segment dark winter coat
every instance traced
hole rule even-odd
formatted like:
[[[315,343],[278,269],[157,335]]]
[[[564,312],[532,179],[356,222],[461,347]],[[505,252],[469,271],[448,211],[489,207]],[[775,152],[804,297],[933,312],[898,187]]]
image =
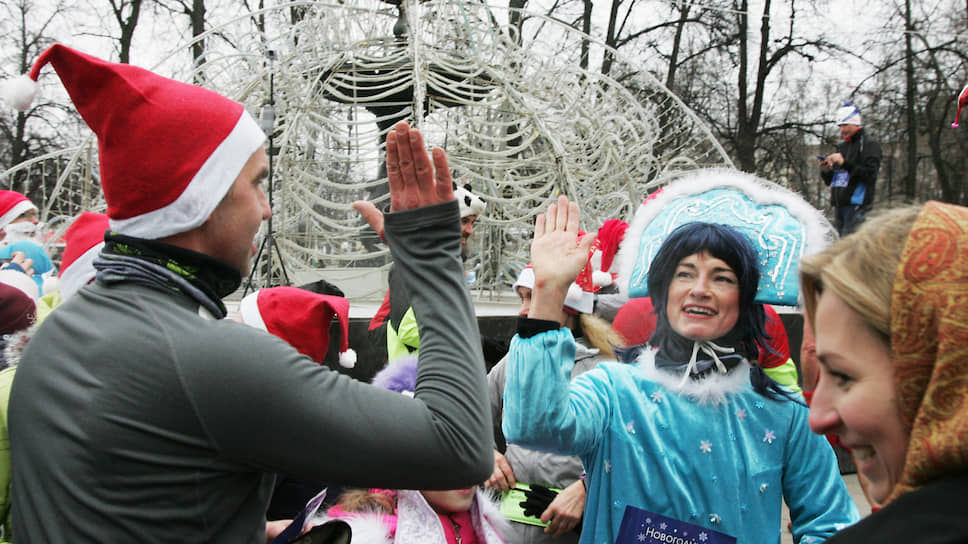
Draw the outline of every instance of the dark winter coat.
[[[964,500],[964,491],[968,485],[968,474],[962,474],[932,483],[914,491],[902,495],[883,508],[854,525],[839,532],[825,542],[829,544],[858,543],[871,543],[888,544],[892,543],[951,544],[965,542],[965,520],[968,515],[968,506]]]
[[[861,127],[849,141],[843,141],[838,145],[837,150],[844,158],[842,169],[847,171],[849,177],[848,186],[831,188],[831,204],[834,208],[852,205],[851,198],[858,186],[864,184],[866,189],[862,205],[864,209],[869,208],[873,202],[877,178],[879,172],[882,154],[881,148],[878,142]],[[821,171],[821,176],[826,185],[830,186],[833,179],[835,170]]]

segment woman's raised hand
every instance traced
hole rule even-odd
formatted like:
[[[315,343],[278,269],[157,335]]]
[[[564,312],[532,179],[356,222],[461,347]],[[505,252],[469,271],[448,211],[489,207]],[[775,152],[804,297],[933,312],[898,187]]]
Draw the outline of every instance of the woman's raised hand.
[[[532,303],[529,317],[536,319],[559,320],[561,315],[561,309],[569,288],[587,263],[588,254],[595,237],[593,233],[589,233],[579,240],[578,236],[580,213],[577,203],[571,202],[562,194],[557,202],[549,205],[546,213],[539,214],[536,219],[534,236],[531,246],[531,263],[535,276],[535,285],[532,292]]]

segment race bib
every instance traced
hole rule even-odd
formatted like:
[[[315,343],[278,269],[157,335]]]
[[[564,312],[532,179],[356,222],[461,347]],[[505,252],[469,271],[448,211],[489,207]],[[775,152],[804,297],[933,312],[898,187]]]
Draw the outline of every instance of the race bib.
[[[736,544],[737,539],[729,535],[707,528],[653,513],[646,510],[627,505],[615,544]]]
[[[831,184],[831,187],[847,187],[849,180],[849,173],[845,170],[838,170],[834,172]]]

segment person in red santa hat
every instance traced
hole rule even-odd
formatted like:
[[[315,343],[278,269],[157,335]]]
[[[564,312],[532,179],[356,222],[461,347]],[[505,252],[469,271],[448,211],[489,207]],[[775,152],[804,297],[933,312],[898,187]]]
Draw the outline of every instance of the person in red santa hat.
[[[65,243],[59,272],[55,280],[56,289],[48,289],[48,282],[44,283],[45,293],[37,300],[37,323],[41,322],[64,301],[72,297],[84,286],[94,281],[95,273],[93,262],[104,244],[104,234],[109,228],[109,219],[105,214],[90,212],[82,212],[64,232],[63,238]]]
[[[271,212],[261,185],[269,172],[263,132],[242,105],[209,90],[168,79],[134,66],[108,62],[57,44],[40,55],[27,78],[35,82],[44,67],[51,64],[98,141],[100,178],[111,228],[95,261],[96,280],[48,316],[25,351],[10,395],[10,428],[16,540],[26,542],[95,542],[156,541],[262,543],[282,529],[275,523],[267,528],[265,513],[275,473],[360,486],[451,489],[483,481],[493,463],[482,356],[475,338],[477,323],[461,276],[459,214],[444,152],[426,153],[421,133],[400,122],[387,136],[387,166],[391,200],[385,231],[398,269],[414,287],[412,302],[426,328],[415,399],[395,394],[353,380],[316,363],[284,342],[227,319],[222,298],[238,289],[256,251],[254,238]],[[12,101],[22,107],[32,94],[29,81]]]
[[[25,196],[19,192],[8,190],[0,190],[0,245],[6,245],[13,241],[34,239],[39,227],[39,222],[37,216],[37,207]]]

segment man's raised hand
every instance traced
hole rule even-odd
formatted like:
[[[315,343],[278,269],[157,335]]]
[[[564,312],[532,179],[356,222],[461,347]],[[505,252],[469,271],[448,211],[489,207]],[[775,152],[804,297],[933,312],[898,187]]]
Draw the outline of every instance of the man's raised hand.
[[[445,152],[437,147],[432,150],[432,158],[426,151],[421,133],[404,122],[399,122],[386,138],[387,169],[391,200],[390,212],[407,210],[454,200],[453,184]]]

